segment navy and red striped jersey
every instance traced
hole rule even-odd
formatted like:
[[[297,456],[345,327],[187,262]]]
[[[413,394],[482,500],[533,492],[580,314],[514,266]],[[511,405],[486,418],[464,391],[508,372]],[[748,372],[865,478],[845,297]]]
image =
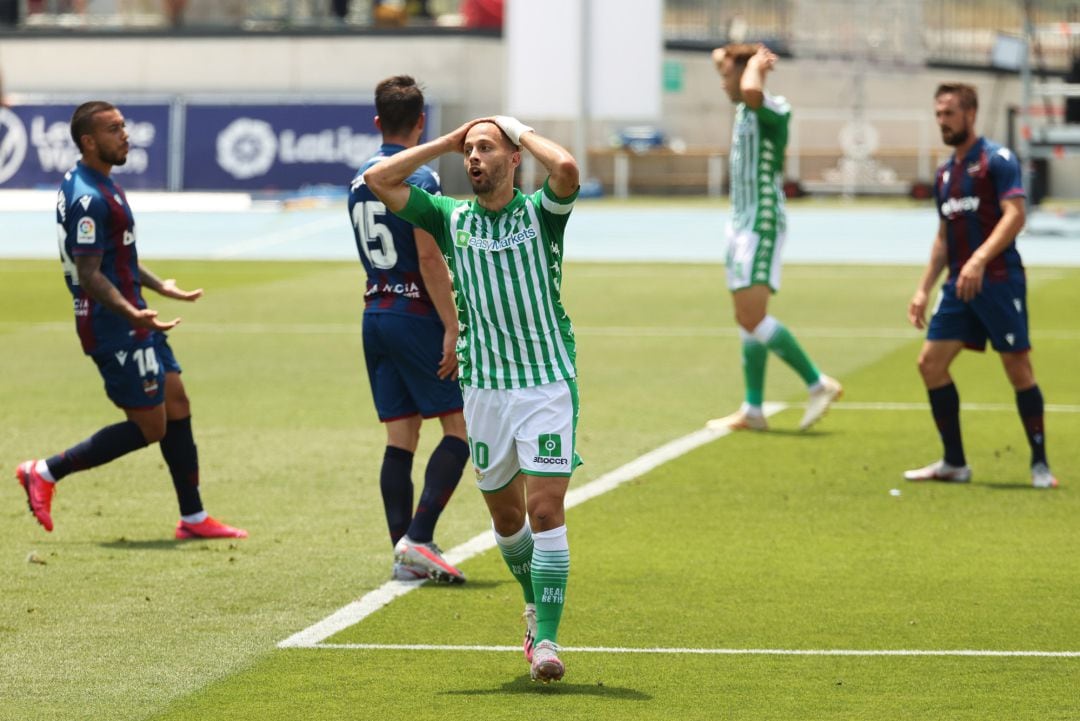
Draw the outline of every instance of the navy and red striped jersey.
[[[1002,217],[1001,200],[1024,197],[1020,165],[1016,156],[1007,148],[980,137],[964,158],[952,157],[938,168],[934,188],[939,215],[945,224],[949,274],[949,280],[956,280],[960,270],[976,249],[985,241]],[[985,278],[989,280],[1003,280],[1013,273],[1024,271],[1014,238],[1007,248],[986,265]]]
[[[422,278],[412,225],[387,210],[364,183],[363,173],[376,163],[405,149],[402,145],[383,144],[379,152],[361,167],[351,183],[348,204],[351,221],[359,255],[367,274],[365,297],[365,312],[387,312],[438,319],[438,315],[428,293]],[[409,184],[418,186],[435,195],[442,194],[438,175],[427,166],[421,166],[406,180]]]
[[[73,298],[76,327],[84,352],[88,354],[112,351],[129,344],[132,339],[140,340],[149,336],[152,331],[133,328],[126,319],[94,300],[80,287],[74,259],[80,256],[97,255],[102,257],[100,270],[128,302],[140,309],[147,307],[142,295],[135,239],[135,223],[123,189],[110,178],[86,166],[80,161],[65,175],[57,196],[56,217],[60,256],[67,286]]]

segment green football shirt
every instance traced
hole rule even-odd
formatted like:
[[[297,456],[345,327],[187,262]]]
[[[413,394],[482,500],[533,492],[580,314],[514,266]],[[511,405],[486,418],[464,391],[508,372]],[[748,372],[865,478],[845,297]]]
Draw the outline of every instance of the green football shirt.
[[[754,231],[762,237],[774,238],[786,229],[783,186],[783,168],[791,111],[790,105],[784,98],[772,96],[766,93],[761,107],[756,110],[751,109],[744,103],[738,103],[733,129],[729,166],[732,214],[732,226],[735,231]]]
[[[513,199],[498,212],[489,211],[476,202],[432,195],[413,185],[409,199],[399,216],[433,235],[451,271],[459,322],[458,354],[461,383],[478,388],[517,389],[576,377],[574,331],[561,302],[561,291],[564,230],[578,193],[560,200],[546,184],[530,196],[516,190]]]

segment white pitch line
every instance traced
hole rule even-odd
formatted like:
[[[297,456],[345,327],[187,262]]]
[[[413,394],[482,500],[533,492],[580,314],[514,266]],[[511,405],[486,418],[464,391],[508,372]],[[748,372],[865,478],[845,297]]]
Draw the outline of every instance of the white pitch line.
[[[709,442],[730,434],[730,429],[717,430],[702,429],[672,441],[566,494],[565,505],[568,509],[642,475]],[[324,619],[278,643],[279,648],[316,647],[325,639],[359,622],[397,598],[422,585],[425,581],[390,581],[343,607]],[[452,565],[457,565],[496,546],[493,534],[488,530],[449,550],[443,555]],[[766,403],[763,410],[769,416],[787,408],[783,403]]]
[[[966,657],[1028,657],[1051,658],[1080,658],[1080,651],[998,650],[962,649],[808,649],[673,648],[581,647],[561,646],[560,650],[577,653],[636,654],[700,655],[761,655],[784,656],[852,656],[856,657],[881,656],[908,657],[931,656]],[[521,653],[521,646],[475,645],[394,644],[325,644],[312,645],[307,648],[338,650],[454,651],[461,652],[508,652]]]
[[[851,410],[870,411],[877,410],[900,411],[929,411],[929,404],[925,402],[917,403],[895,402],[857,402],[839,401],[831,406],[829,410]],[[1014,412],[1018,411],[1015,404],[1001,403],[961,403],[961,409],[965,411],[981,411]],[[1060,404],[1045,404],[1044,411],[1054,413],[1080,413],[1080,405]],[[795,405],[802,406],[806,403],[800,403]]]

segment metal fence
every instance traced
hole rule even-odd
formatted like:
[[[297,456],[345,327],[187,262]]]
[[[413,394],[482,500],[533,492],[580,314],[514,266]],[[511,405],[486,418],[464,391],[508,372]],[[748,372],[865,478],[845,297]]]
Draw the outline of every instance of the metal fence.
[[[1033,65],[1056,71],[1067,70],[1074,52],[1080,51],[1080,39],[1067,24],[1080,22],[1080,0],[859,0],[667,0],[665,18],[665,37],[672,42],[711,44],[758,40],[799,56],[835,56],[896,64],[929,63],[985,67],[991,65],[991,54],[1001,35],[1020,37],[1024,33],[1025,6],[1029,6],[1035,34],[1031,49]]]

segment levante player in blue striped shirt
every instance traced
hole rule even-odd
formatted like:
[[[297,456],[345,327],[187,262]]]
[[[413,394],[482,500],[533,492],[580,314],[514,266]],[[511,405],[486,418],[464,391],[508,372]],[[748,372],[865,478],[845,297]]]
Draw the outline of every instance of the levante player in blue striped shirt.
[[[1031,480],[1036,488],[1053,488],[1059,484],[1048,466],[1044,430],[1044,402],[1030,360],[1025,271],[1014,241],[1025,223],[1025,198],[1019,162],[1010,150],[975,134],[977,93],[970,84],[940,84],[935,94],[936,118],[945,143],[955,148],[954,155],[938,169],[933,190],[940,220],[929,262],[908,308],[909,321],[919,329],[927,327],[927,337],[917,362],[944,449],[943,459],[903,474],[909,481],[969,482],[971,475],[961,439],[958,391],[949,372],[950,365],[963,348],[984,351],[987,341],[1001,357],[1005,372],[1015,391],[1016,403],[1031,449]],[[925,320],[930,291],[944,269],[949,271],[928,326]]]
[[[134,218],[123,189],[110,178],[112,167],[125,165],[129,147],[123,114],[110,103],[95,101],[80,105],[72,115],[71,134],[83,157],[65,176],[57,196],[56,217],[60,256],[67,287],[73,299],[76,329],[84,352],[93,359],[104,381],[107,396],[127,415],[125,421],[102,428],[85,440],[56,455],[20,464],[15,475],[26,493],[31,512],[47,532],[53,529],[51,506],[57,482],[69,474],[102,465],[132,451],[157,442],[171,474],[181,513],[174,535],[178,538],[245,538],[246,531],[218,522],[205,512],[200,495],[197,451],[192,432],[190,404],[180,377],[181,370],[164,335],[181,320],[164,321],[144,302],[142,287],[150,288],[162,296],[190,302],[200,298],[202,290],[184,291],[172,279],[160,280],[138,260]]]
[[[447,263],[431,235],[391,213],[364,183],[364,171],[419,143],[426,121],[423,92],[411,76],[401,75],[384,79],[375,89],[376,124],[384,140],[379,152],[359,169],[351,183],[348,205],[359,256],[366,273],[365,306],[363,316],[363,347],[375,411],[386,429],[387,439],[380,471],[380,487],[390,539],[394,547],[392,578],[403,581],[429,577],[438,582],[464,583],[465,574],[444,559],[434,540],[435,525],[458,484],[469,456],[456,352],[458,320]],[[423,488],[414,511],[411,472],[424,418],[438,418],[444,435],[427,461]],[[437,174],[425,165],[411,175],[408,181],[438,196],[442,192]]]

